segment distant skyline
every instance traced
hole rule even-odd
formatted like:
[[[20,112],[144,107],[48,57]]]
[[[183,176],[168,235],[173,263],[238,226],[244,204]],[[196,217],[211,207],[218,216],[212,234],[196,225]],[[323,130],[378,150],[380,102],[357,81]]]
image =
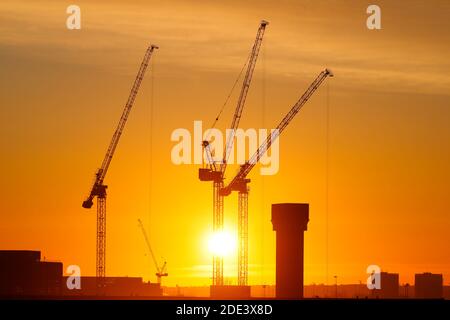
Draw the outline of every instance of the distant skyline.
[[[305,202],[310,204],[310,221],[305,236],[305,284],[334,282],[333,275],[338,275],[340,284],[365,282],[367,265],[378,264],[383,271],[399,273],[401,283],[414,283],[414,274],[425,272],[442,273],[446,285],[450,284],[450,166],[450,26],[448,1],[376,1],[382,11],[382,29],[372,31],[365,28],[367,1],[191,1],[76,1],[82,12],[82,30],[66,30],[66,2],[7,0],[0,2],[0,132],[1,160],[0,249],[41,250],[46,259],[79,265],[86,276],[95,274],[95,208],[88,210],[81,207],[120,115],[146,47],[152,42],[160,46],[147,73],[107,176],[108,199],[106,273],[110,276],[139,276],[155,281],[155,272],[136,219],[142,219],[158,258],[167,260],[169,276],[163,280],[169,286],[209,285],[212,259],[206,242],[212,226],[211,186],[197,180],[198,165],[176,166],[170,160],[170,133],[177,128],[190,128],[195,120],[212,123],[246,60],[261,18],[269,21],[240,127],[273,129],[320,71],[328,66],[336,76],[317,91],[280,139],[280,171],[274,176],[259,176],[259,170],[252,171],[249,201],[249,285],[275,283],[275,237],[270,220],[270,204],[282,202]],[[237,219],[237,196],[226,198],[225,228],[234,233]],[[220,130],[229,127],[237,97],[234,93],[218,123]],[[327,101],[329,106],[328,249],[326,245],[327,231],[326,195]],[[236,281],[236,256],[225,258],[225,277]],[[228,169],[227,182],[238,168],[235,164]]]

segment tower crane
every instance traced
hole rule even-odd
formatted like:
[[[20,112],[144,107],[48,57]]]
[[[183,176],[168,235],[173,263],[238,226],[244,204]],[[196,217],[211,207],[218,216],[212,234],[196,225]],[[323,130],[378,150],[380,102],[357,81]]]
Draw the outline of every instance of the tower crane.
[[[162,277],[164,277],[168,276],[168,274],[165,270],[167,264],[165,260],[161,267],[159,266],[151,246],[144,227],[142,222],[139,218],[138,220],[139,226],[142,232],[147,246],[150,253],[157,272],[155,274],[157,278],[157,284],[161,284]]]
[[[150,45],[147,49],[131,90],[130,94],[126,103],[121,117],[117,127],[114,133],[101,166],[96,173],[93,185],[87,199],[83,202],[82,207],[88,209],[92,207],[94,198],[97,197],[97,231],[96,254],[96,276],[101,282],[105,276],[105,262],[106,240],[106,193],[107,185],[104,184],[104,180],[125,125],[134,102],[148,65],[153,52],[153,51],[159,47],[155,45]]]
[[[263,38],[266,26],[268,25],[268,21],[262,20],[258,29],[256,37],[249,59],[245,76],[233,118],[227,141],[222,154],[223,158],[221,162],[216,165],[210,152],[209,141],[205,140],[202,144],[206,152],[209,161],[209,167],[199,169],[199,179],[202,181],[213,181],[213,232],[221,232],[223,229],[223,213],[224,209],[223,198],[219,191],[224,187],[224,175],[227,165],[228,158],[233,145],[235,133],[240,121],[243,109],[250,86]],[[212,281],[213,285],[223,285],[223,257],[214,255],[213,258],[213,274]]]
[[[259,160],[270,147],[271,145],[285,129],[300,110],[325,79],[328,76],[332,77],[333,73],[328,69],[324,69],[318,76],[282,120],[278,125],[260,146],[250,159],[240,169],[237,174],[228,185],[220,190],[219,193],[222,197],[230,195],[232,191],[238,191],[238,238],[239,252],[238,267],[238,284],[247,284],[248,276],[248,195],[249,191],[248,184],[250,181],[247,176]]]

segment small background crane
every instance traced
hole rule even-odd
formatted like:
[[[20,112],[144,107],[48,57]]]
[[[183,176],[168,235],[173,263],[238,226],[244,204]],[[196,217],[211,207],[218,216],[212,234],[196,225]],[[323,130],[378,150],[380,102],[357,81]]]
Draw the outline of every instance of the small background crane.
[[[102,286],[105,275],[106,229],[106,192],[107,186],[103,184],[105,177],[127,120],[142,81],[153,51],[159,47],[152,45],[148,47],[135,80],[133,86],[119,122],[111,141],[101,166],[96,173],[93,185],[87,199],[83,202],[82,207],[88,209],[92,207],[94,198],[97,197],[97,230],[96,263],[96,276],[99,281],[99,286]]]
[[[151,246],[146,232],[142,222],[139,218],[138,220],[139,226],[142,232],[147,246],[150,253],[157,272],[155,274],[157,278],[157,284],[161,284],[162,277],[164,277],[168,276],[168,274],[165,270],[167,264],[165,260],[161,267],[159,266]]]

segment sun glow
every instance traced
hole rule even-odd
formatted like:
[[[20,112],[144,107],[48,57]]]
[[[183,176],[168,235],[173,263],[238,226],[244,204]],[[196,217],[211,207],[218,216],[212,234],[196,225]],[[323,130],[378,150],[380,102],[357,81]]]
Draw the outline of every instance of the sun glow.
[[[224,257],[229,255],[235,252],[236,248],[236,237],[229,232],[222,231],[220,232],[216,232],[210,235],[208,242],[208,246],[209,252],[216,256]]]

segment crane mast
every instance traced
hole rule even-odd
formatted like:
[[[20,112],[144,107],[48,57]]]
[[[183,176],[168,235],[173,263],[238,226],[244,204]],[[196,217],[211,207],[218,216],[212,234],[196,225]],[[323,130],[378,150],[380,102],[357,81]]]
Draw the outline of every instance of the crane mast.
[[[228,157],[233,145],[235,133],[240,121],[243,109],[249,89],[264,35],[265,29],[268,24],[266,20],[262,20],[258,29],[255,41],[250,54],[246,72],[238,101],[232,121],[230,133],[223,151],[223,158],[218,169],[216,166],[210,153],[209,145],[209,141],[203,141],[203,147],[204,147],[210,163],[210,168],[199,168],[199,179],[202,181],[213,181],[213,229],[214,233],[223,231],[223,221],[224,201],[223,196],[220,192],[224,186],[224,176],[227,165]],[[212,285],[223,285],[223,258],[219,256],[213,256],[213,268]]]
[[[165,261],[161,267],[159,267],[159,266],[151,246],[146,232],[142,222],[139,218],[138,220],[139,226],[142,232],[148,249],[150,253],[157,272],[155,274],[157,278],[157,282],[161,285],[161,278],[165,276],[168,276],[168,274],[165,270],[166,266],[166,262]]]
[[[83,202],[82,207],[88,209],[92,207],[94,198],[97,197],[97,234],[96,257],[96,277],[101,280],[105,277],[105,261],[106,239],[106,192],[107,186],[103,184],[105,177],[121,136],[137,94],[152,55],[153,51],[159,47],[152,45],[147,48],[147,49],[141,64],[122,114],[107,151],[101,166],[96,173],[93,185],[87,199]]]
[[[327,76],[334,76],[330,70],[326,69],[319,74],[319,75],[313,82],[302,96],[273,131],[260,146],[248,162],[242,165],[239,172],[227,186],[219,191],[220,196],[227,196],[233,191],[238,191],[238,285],[247,285],[248,279],[248,195],[249,191],[248,184],[251,180],[246,178],[249,173],[259,160],[262,155],[269,149],[272,144],[284,130],[299,111],[321,84]]]

